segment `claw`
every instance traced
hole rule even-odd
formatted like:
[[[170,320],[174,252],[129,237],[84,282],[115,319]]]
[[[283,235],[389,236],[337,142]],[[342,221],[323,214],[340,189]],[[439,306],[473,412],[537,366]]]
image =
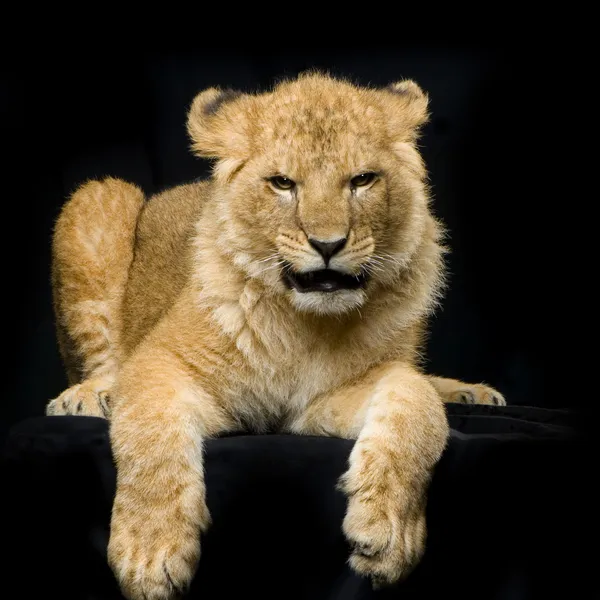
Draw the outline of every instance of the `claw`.
[[[475,404],[475,397],[473,393],[468,391],[463,391],[465,392],[461,392],[460,397],[461,401],[466,404]]]

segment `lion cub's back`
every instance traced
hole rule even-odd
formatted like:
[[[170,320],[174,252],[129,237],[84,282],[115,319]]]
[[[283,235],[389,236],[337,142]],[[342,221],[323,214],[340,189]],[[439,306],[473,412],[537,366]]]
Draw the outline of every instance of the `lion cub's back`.
[[[134,256],[124,297],[121,341],[125,355],[129,354],[142,338],[169,308],[185,284],[190,272],[191,240],[209,189],[208,181],[179,186],[150,198],[140,213],[137,228]]]

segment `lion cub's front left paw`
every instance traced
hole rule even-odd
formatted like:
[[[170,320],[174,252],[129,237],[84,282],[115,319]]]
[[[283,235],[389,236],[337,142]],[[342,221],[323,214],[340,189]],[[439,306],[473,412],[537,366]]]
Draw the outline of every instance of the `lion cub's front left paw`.
[[[54,399],[49,402],[46,408],[46,414],[50,416],[61,415],[76,415],[93,416],[105,418],[109,418],[110,414],[109,399],[110,390],[114,383],[114,378],[110,377],[99,377],[86,380],[81,383],[71,386]]]
[[[374,587],[391,584],[407,576],[418,563],[424,554],[426,538],[425,499],[426,485],[405,482],[393,468],[365,464],[356,468],[351,467],[341,480],[341,486],[348,496],[348,508],[343,524],[343,531],[353,549],[349,562],[355,572],[371,579]]]

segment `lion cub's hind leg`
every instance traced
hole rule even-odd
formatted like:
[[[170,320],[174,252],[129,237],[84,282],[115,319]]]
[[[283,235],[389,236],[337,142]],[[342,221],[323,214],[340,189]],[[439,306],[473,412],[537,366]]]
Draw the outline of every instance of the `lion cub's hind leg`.
[[[86,380],[80,384],[75,384],[68,388],[57,397],[49,402],[46,408],[46,415],[72,415],[95,416],[106,418],[110,417],[109,401],[111,388],[114,382],[114,376],[105,377]]]
[[[59,346],[71,386],[47,405],[46,413],[50,415],[81,414],[108,418],[110,392],[122,358],[120,351],[121,320],[121,307],[130,266],[132,261],[137,219],[144,202],[143,193],[135,186],[116,179],[107,179],[102,181],[91,181],[80,187],[64,206],[56,223],[52,243],[52,281],[54,308]]]
[[[499,392],[493,388],[484,384],[472,384],[453,379],[433,376],[429,376],[430,381],[436,389],[444,402],[449,403],[474,404],[483,404],[501,406],[505,406],[506,402],[504,396]]]

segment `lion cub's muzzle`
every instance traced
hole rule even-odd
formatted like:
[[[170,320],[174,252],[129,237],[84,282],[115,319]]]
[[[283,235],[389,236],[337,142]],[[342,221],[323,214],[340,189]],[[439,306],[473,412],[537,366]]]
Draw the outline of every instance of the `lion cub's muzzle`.
[[[343,290],[354,290],[365,287],[368,277],[366,273],[360,273],[356,275],[347,274],[331,269],[323,269],[310,271],[301,273],[294,271],[290,265],[286,264],[282,271],[282,278],[284,282],[290,289],[294,289],[300,293],[313,292],[324,292],[328,293]]]

